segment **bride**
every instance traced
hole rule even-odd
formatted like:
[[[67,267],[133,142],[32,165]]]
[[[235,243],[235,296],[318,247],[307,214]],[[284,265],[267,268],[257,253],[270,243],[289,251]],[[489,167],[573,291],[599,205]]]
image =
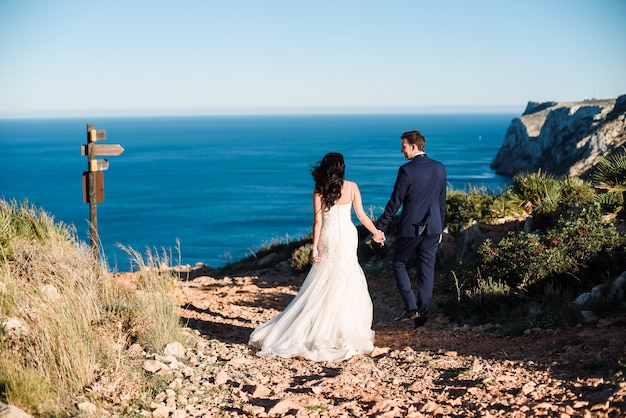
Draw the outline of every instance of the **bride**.
[[[313,361],[341,361],[358,354],[370,354],[374,348],[374,332],[371,328],[373,316],[373,308],[365,277],[357,258],[358,237],[356,228],[351,219],[352,207],[360,221],[373,235],[374,240],[381,242],[385,240],[384,233],[376,228],[364,211],[360,192],[356,183],[344,179],[345,167],[343,156],[339,153],[329,153],[311,170],[315,183],[313,198],[314,215],[313,230],[312,266],[298,293],[283,312],[256,328],[249,337],[249,344],[259,349],[257,356],[303,357]]]

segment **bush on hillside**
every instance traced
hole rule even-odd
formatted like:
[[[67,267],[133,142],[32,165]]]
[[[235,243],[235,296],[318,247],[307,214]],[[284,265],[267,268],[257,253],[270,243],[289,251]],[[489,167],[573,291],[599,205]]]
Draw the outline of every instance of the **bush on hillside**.
[[[466,229],[474,222],[479,222],[484,221],[489,217],[490,209],[493,203],[494,195],[489,191],[483,188],[471,187],[468,192],[451,189],[447,189],[446,210],[446,221],[449,233],[455,234]]]
[[[494,197],[487,208],[466,202],[480,200],[475,196],[465,196],[460,192],[449,193],[452,202],[448,206],[452,214],[450,221],[478,219],[480,214],[488,213],[502,217],[519,215],[531,227],[532,232],[512,232],[505,238],[495,243],[488,239],[480,246],[473,260],[458,261],[458,266],[449,266],[452,279],[445,284],[454,295],[443,303],[445,311],[451,315],[478,322],[485,321],[519,322],[521,329],[538,324],[572,323],[577,320],[578,311],[573,305],[574,294],[586,291],[615,277],[626,269],[626,237],[618,231],[607,211],[624,215],[624,199],[626,192],[626,153],[620,153],[599,162],[594,180],[595,185],[575,177],[558,178],[546,172],[523,173],[514,177],[509,187],[502,193]],[[596,303],[595,310],[602,304],[602,311],[620,308],[621,304],[615,303],[608,304]],[[530,312],[540,312],[540,317],[533,318]]]
[[[515,310],[531,302],[540,302],[548,296],[547,289],[553,289],[550,298],[556,305],[543,309],[562,311],[560,316],[572,319],[570,307],[572,295],[589,289],[626,270],[626,237],[618,233],[614,224],[605,224],[602,219],[602,213],[598,205],[591,205],[584,208],[570,211],[559,219],[557,224],[540,233],[513,232],[496,244],[487,238],[479,248],[474,261],[462,267],[460,275],[462,284],[456,286],[466,290],[458,295],[460,310],[466,315],[484,319],[493,318],[505,319],[507,311],[519,315]],[[554,301],[556,293],[565,299]]]
[[[626,217],[626,152],[620,152],[608,157],[601,159],[597,165],[594,175],[594,180],[596,184],[596,188],[600,191],[597,200],[609,209],[623,217]]]
[[[599,283],[591,277],[589,281],[584,279],[588,276],[594,275],[600,265],[611,269],[610,273],[617,273],[624,263],[612,263],[624,248],[624,237],[620,236],[612,224],[604,225],[600,211],[593,206],[571,214],[567,217],[563,217],[555,227],[549,229],[545,234],[516,232],[503,239],[496,246],[488,239],[479,248],[476,262],[480,267],[482,277],[493,277],[506,283],[511,287],[526,290],[532,290],[533,286],[560,278],[565,282],[574,277],[569,284],[581,286]]]
[[[556,177],[548,173],[540,171],[533,173],[522,173],[514,176],[511,183],[505,192],[506,197],[515,204],[527,214],[533,216],[534,225],[539,228],[547,226],[554,221],[553,215],[555,214],[561,201],[562,182]]]
[[[310,269],[311,264],[312,244],[309,243],[296,249],[293,253],[291,259],[291,268],[294,274],[302,274],[306,272]]]
[[[135,369],[125,350],[131,343],[140,342],[145,349],[162,351],[164,344],[182,338],[170,285],[172,278],[151,267],[141,272],[141,278],[135,285],[139,292],[117,282],[93,256],[90,248],[76,239],[74,231],[68,226],[58,223],[45,212],[28,205],[0,200],[0,322],[2,331],[0,335],[0,397],[28,412],[42,416],[73,416],[77,396],[86,396],[96,403],[101,399],[113,399],[123,392],[140,399],[147,383],[141,370]]]
[[[577,177],[566,177],[561,181],[560,194],[560,200],[558,208],[558,213],[565,213],[569,210],[588,206],[594,202],[595,196],[596,194],[590,183]]]

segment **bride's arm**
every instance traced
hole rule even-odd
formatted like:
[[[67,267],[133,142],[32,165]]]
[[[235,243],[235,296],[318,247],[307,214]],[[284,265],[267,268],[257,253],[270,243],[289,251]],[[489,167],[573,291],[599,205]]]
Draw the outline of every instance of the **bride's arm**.
[[[319,262],[320,258],[318,249],[318,245],[320,240],[321,229],[322,223],[322,199],[319,193],[314,192],[313,197],[313,206],[314,210],[313,225],[313,236],[312,253],[311,257],[314,262]]]
[[[360,221],[372,234],[375,238],[379,234],[383,233],[377,229],[370,218],[368,217],[363,208],[361,195],[357,184],[353,181],[352,196],[352,201],[353,207],[357,216]]]

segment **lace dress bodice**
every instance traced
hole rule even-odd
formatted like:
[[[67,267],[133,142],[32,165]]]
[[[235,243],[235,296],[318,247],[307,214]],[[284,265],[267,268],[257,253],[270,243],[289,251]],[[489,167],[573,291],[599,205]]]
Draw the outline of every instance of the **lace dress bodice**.
[[[329,210],[323,213],[322,218],[321,238],[319,245],[320,255],[323,259],[327,257],[335,261],[344,259],[352,254],[355,255],[357,250],[358,240],[357,230],[351,219],[351,211],[352,207],[351,203],[332,206]]]

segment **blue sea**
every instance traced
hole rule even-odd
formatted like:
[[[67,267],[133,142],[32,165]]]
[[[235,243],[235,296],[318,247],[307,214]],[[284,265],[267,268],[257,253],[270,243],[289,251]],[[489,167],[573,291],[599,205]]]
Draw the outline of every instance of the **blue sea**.
[[[143,253],[147,250],[171,254],[173,263],[193,264],[200,262],[216,268],[240,259],[269,244],[301,239],[312,231],[312,166],[328,152],[342,152],[346,161],[346,178],[358,182],[366,211],[376,218],[381,214],[390,195],[399,166],[405,162],[400,151],[400,134],[417,128],[426,136],[426,154],[447,166],[449,187],[460,190],[482,186],[498,193],[509,184],[510,179],[496,174],[489,166],[501,145],[510,122],[517,114],[492,114],[332,115],[155,117],[149,118],[35,119],[0,120],[0,196],[9,201],[27,202],[50,213],[56,220],[74,226],[79,239],[89,243],[89,205],[83,201],[82,173],[87,170],[87,157],[81,155],[81,145],[87,142],[86,124],[93,122],[95,129],[106,130],[106,144],[120,144],[125,150],[120,156],[108,157],[109,167],[104,173],[104,201],[96,206],[101,248],[110,267],[118,272],[131,270],[130,257],[118,244]]]

